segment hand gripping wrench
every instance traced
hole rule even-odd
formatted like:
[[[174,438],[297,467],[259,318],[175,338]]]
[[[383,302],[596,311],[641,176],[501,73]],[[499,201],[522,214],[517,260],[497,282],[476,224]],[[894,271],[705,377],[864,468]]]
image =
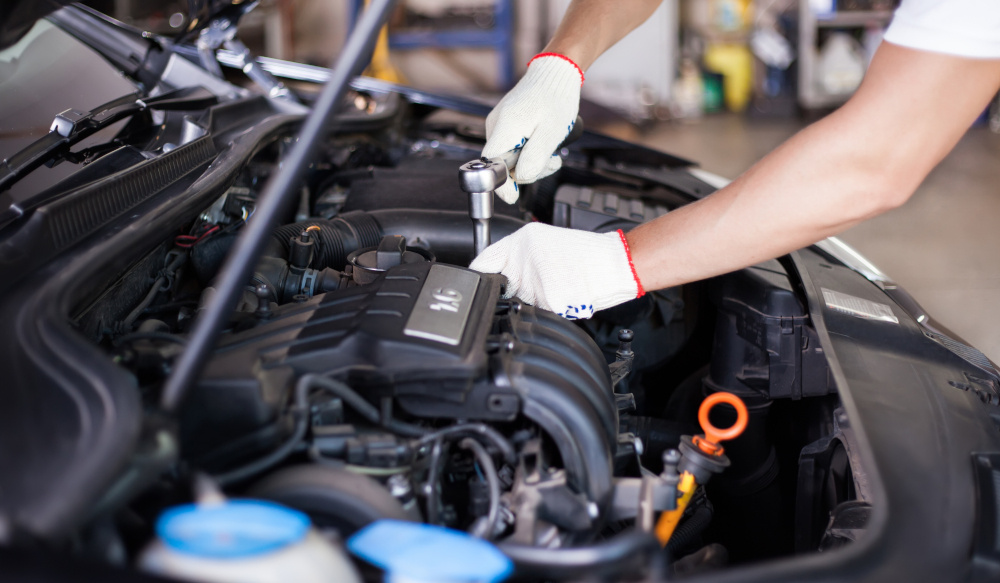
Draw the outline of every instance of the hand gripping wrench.
[[[461,189],[469,194],[469,213],[473,223],[475,253],[477,257],[491,243],[490,224],[494,208],[493,198],[494,192],[508,180],[510,168],[515,167],[521,150],[512,150],[494,158],[481,158],[464,163],[459,170],[459,180]],[[558,149],[561,149],[577,139],[583,132],[583,120],[578,116],[572,129]]]

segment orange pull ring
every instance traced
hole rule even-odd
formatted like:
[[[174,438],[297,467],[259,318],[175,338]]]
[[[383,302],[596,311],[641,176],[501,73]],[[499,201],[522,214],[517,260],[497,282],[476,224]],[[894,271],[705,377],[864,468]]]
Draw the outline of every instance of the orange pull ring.
[[[704,437],[699,436],[695,438],[695,442],[702,451],[714,455],[719,455],[723,452],[719,442],[737,438],[746,428],[749,416],[746,406],[742,400],[734,394],[723,392],[717,392],[707,397],[700,406],[698,416],[699,422],[705,433]],[[737,413],[737,419],[733,425],[725,429],[719,429],[712,424],[709,419],[709,413],[713,407],[724,402],[734,407]]]

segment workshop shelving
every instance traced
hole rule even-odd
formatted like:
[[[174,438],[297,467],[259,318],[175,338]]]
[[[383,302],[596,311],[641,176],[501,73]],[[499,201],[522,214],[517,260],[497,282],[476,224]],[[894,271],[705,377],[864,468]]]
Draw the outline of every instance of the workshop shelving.
[[[817,13],[812,0],[799,0],[798,83],[798,102],[804,109],[818,109],[832,107],[842,104],[849,98],[851,94],[837,93],[830,93],[824,90],[818,79],[818,65],[820,49],[818,45],[821,29],[860,29],[872,27],[885,28],[892,18],[893,10],[839,10]]]

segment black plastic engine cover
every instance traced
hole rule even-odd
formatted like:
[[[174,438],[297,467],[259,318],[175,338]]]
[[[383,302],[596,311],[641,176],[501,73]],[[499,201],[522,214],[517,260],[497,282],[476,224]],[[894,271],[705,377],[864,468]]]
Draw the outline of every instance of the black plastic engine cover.
[[[414,263],[391,268],[371,284],[343,289],[275,309],[271,317],[250,329],[224,336],[196,389],[185,404],[181,425],[184,453],[206,465],[231,464],[234,457],[250,455],[244,448],[272,447],[253,438],[275,427],[298,376],[311,372],[341,379],[375,405],[390,396],[398,409],[416,418],[510,421],[522,416],[535,422],[551,436],[577,489],[598,499],[610,490],[611,455],[617,442],[618,422],[607,365],[598,347],[581,329],[553,314],[499,298],[503,277],[438,263]]]
[[[500,278],[444,265],[422,263],[398,266],[373,283],[319,295],[301,303],[287,304],[274,310],[272,317],[251,329],[224,337],[185,409],[182,424],[182,441],[188,452],[197,457],[242,438],[271,424],[284,404],[297,377],[310,372],[339,377],[371,397],[410,393],[433,394],[443,402],[465,403],[474,379],[484,376],[487,361],[483,347],[501,284]],[[460,298],[436,302],[442,310],[434,312],[430,301],[419,311],[414,307],[430,274],[462,277],[469,283]],[[434,314],[455,324],[449,333],[458,336],[456,343],[418,337],[419,327],[407,332],[408,320],[414,311]],[[441,284],[442,294],[457,291]],[[512,417],[515,410],[508,410],[505,417]]]
[[[287,366],[298,374],[309,372],[341,376],[346,372],[351,385],[374,390],[396,388],[402,392],[417,391],[428,382],[460,391],[468,390],[468,381],[484,371],[486,358],[482,348],[502,282],[496,276],[484,276],[461,268],[429,263],[396,266],[370,285],[359,286],[317,296],[307,301],[278,308],[271,319],[250,330],[229,336],[221,344],[205,376],[205,380],[261,377],[262,372]],[[418,316],[435,316],[436,322],[421,327]],[[422,297],[426,281],[435,287]]]

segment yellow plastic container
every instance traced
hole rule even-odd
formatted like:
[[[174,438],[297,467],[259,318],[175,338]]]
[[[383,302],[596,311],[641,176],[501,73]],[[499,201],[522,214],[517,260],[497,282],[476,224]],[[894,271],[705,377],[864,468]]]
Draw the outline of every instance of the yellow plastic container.
[[[753,66],[752,55],[748,47],[742,44],[711,44],[705,49],[704,60],[705,66],[712,71],[723,75],[723,88],[724,100],[728,109],[735,112],[741,112],[746,108],[752,93],[752,70]]]

